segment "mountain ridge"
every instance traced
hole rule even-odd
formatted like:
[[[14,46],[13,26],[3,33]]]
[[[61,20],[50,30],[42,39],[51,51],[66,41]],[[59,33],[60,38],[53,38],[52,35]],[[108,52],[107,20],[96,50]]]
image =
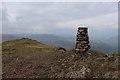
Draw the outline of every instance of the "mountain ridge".
[[[60,37],[55,35],[49,34],[28,34],[22,35],[24,34],[14,35],[10,34],[8,38],[7,34],[5,36],[3,33],[3,41],[7,41],[4,39],[11,40],[18,39],[23,37],[30,38],[34,40],[36,40],[45,44],[52,46],[58,46],[63,47],[69,49],[74,49],[75,47],[75,41],[76,43],[75,38],[76,37],[70,37],[72,38],[68,37],[70,38],[64,37]],[[108,43],[109,42],[104,42],[97,40],[98,41],[94,40],[90,40],[91,48],[105,53],[118,52],[118,47],[115,43],[114,45],[114,40],[112,43],[112,41]],[[5,38],[6,36],[7,38]],[[11,36],[13,37],[10,37]],[[9,38],[11,39],[8,39]],[[111,46],[112,45],[114,46]]]

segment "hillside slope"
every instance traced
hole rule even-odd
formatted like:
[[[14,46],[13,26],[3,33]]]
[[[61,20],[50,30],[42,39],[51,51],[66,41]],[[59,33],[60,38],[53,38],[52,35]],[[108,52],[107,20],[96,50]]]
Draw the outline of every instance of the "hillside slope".
[[[54,47],[46,45],[35,40],[30,39],[26,38],[22,38],[20,39],[8,41],[2,43],[2,47],[3,55],[6,54],[17,54],[15,53],[20,54],[34,53],[34,52],[38,53],[43,52],[48,52],[46,51],[51,52],[52,52],[56,51],[57,47]]]
[[[3,47],[2,51],[3,57],[2,55],[3,60],[2,63],[3,63],[2,67],[3,72],[2,74],[3,78],[118,78],[118,58],[119,56],[115,54],[114,55],[112,54],[107,55],[98,51],[90,50],[88,54],[83,53],[79,54],[75,54],[74,51],[75,50],[68,50],[66,51],[62,50],[63,48],[49,46],[38,42],[37,41],[25,38],[21,38],[23,39],[14,40],[5,42],[4,41],[2,45]]]

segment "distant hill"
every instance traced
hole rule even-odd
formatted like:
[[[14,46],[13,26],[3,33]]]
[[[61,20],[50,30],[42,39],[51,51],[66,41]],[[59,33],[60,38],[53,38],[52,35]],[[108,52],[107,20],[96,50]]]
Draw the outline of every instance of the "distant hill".
[[[21,37],[19,35],[15,34],[2,34],[2,42],[6,41],[11,40],[19,39]]]
[[[13,34],[14,35],[10,34],[12,35],[3,34],[3,41],[12,40],[18,39],[24,37],[29,38],[35,40],[36,40],[45,44],[52,46],[58,46],[63,47],[69,49],[74,49],[75,48],[75,44],[76,40],[75,42],[76,38],[74,37],[62,37],[50,34],[15,34],[17,35]],[[110,40],[102,42],[103,41],[96,41],[94,40],[90,41],[91,47],[91,49],[97,50],[105,53],[117,52],[118,51],[117,47],[119,46],[116,46],[117,42],[116,44],[115,40],[110,39]],[[115,39],[117,38],[112,38]]]
[[[92,41],[90,42],[91,48],[92,49],[106,53],[118,52],[117,51],[117,47],[116,47],[109,45],[106,43],[99,41]]]

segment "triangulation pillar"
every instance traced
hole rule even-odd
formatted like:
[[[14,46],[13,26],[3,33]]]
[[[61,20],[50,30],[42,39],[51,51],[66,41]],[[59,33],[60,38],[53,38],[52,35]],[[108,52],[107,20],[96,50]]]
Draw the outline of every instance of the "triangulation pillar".
[[[89,41],[88,30],[87,32],[88,28],[86,27],[79,27],[78,30],[77,34],[76,43],[75,53],[87,53],[90,48]]]

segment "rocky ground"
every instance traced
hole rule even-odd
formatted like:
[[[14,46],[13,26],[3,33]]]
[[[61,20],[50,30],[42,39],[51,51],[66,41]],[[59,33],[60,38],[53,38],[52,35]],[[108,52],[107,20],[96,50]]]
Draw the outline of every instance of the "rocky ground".
[[[83,54],[85,53],[80,54],[76,54],[75,55],[74,50],[60,51],[52,53],[53,52],[43,52],[43,54],[41,54],[41,51],[34,51],[30,50],[29,53],[25,54],[15,54],[9,53],[11,54],[5,54],[11,51],[8,50],[7,51],[3,51],[3,54],[2,59],[3,59],[2,63],[2,67],[3,71],[2,74],[3,78],[118,78],[119,76],[118,70],[119,71],[118,67],[119,59],[119,55],[117,55],[117,53],[106,55],[97,51],[91,50],[90,50],[88,54]],[[4,44],[3,47],[4,50],[6,48]],[[28,48],[27,50],[29,50]],[[37,47],[38,49],[38,46]]]

